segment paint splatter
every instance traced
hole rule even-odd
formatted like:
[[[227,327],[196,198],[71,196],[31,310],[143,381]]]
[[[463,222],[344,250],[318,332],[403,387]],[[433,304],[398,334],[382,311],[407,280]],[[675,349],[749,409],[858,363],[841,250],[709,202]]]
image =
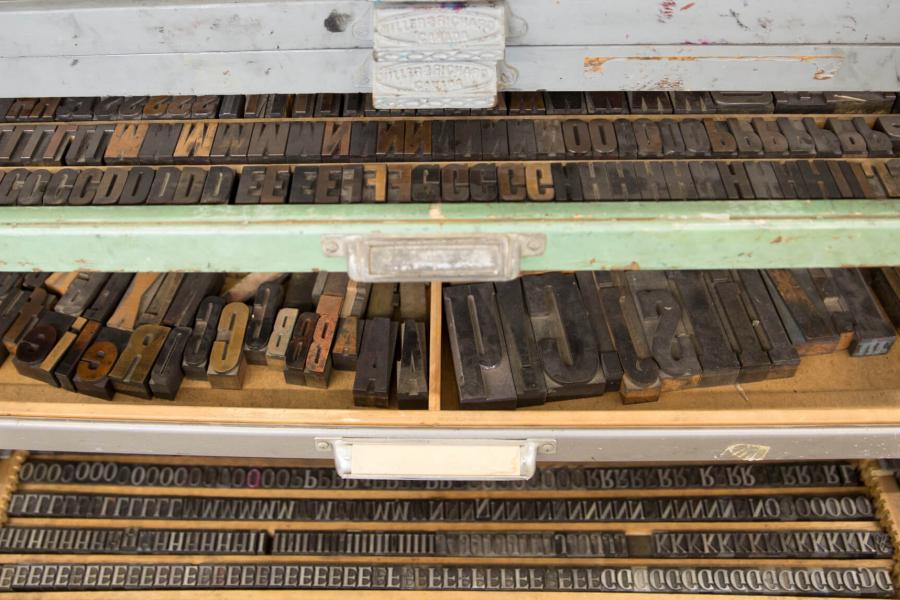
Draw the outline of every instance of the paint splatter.
[[[658,21],[661,23],[665,23],[669,21],[673,18],[677,4],[675,0],[662,0],[659,6],[658,17]]]
[[[685,11],[690,9],[694,7],[695,6],[695,2],[691,2],[687,4],[686,4],[680,8],[681,11]]]

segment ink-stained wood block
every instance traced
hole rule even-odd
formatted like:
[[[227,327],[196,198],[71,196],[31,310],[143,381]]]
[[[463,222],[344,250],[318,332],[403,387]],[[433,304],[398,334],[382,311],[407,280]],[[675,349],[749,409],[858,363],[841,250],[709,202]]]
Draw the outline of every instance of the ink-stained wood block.
[[[246,304],[239,302],[230,302],[223,307],[218,323],[216,338],[213,342],[208,364],[207,374],[210,384],[213,388],[226,389],[242,389],[247,363],[243,350],[245,337],[250,316],[250,309]]]

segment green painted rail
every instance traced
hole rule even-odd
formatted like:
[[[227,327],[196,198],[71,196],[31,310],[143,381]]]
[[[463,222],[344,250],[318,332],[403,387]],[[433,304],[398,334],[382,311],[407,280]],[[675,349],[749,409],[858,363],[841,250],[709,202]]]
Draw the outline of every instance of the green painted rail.
[[[317,205],[79,207],[13,207],[0,209],[0,270],[209,271],[261,271],[346,270],[346,259],[324,257],[320,236],[365,234],[430,235],[545,233],[548,247],[542,256],[522,258],[522,270],[634,268],[648,269],[695,268],[829,267],[900,264],[900,200],[844,200],[840,201],[670,202],[588,203]]]

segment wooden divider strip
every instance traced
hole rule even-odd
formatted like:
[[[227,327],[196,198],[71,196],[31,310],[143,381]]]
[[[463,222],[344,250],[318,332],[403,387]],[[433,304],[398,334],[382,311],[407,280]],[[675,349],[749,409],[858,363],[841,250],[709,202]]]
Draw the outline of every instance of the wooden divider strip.
[[[7,458],[0,460],[0,527],[7,521],[7,510],[12,493],[17,489],[19,469],[26,459],[29,454],[25,451],[13,451]]]

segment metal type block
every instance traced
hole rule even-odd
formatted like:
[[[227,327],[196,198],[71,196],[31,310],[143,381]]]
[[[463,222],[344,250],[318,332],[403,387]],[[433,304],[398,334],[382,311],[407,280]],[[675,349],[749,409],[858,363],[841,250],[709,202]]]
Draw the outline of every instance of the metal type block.
[[[582,325],[588,321],[588,314],[582,302],[574,276],[559,273],[541,274],[522,278],[526,305],[543,365],[548,400],[552,400],[599,395],[606,391],[606,384],[601,367],[599,350],[592,331]]]
[[[250,310],[248,306],[240,302],[230,302],[223,307],[218,323],[216,337],[212,345],[207,371],[207,377],[212,387],[222,389],[242,389],[247,363],[243,350],[245,337],[250,317]]]
[[[672,103],[667,92],[627,92],[628,101],[631,114],[671,114],[673,111]]]
[[[220,296],[210,296],[205,298],[200,302],[194,322],[192,331],[186,342],[181,362],[182,370],[185,376],[191,379],[205,380],[207,378],[209,358],[217,335],[219,318],[226,303]]]
[[[53,374],[54,369],[68,347],[74,340],[74,334],[62,339],[76,321],[76,317],[51,311],[43,311],[37,322],[16,346],[13,364],[20,375],[41,381],[54,386],[59,385]],[[78,325],[83,324],[83,318]]]
[[[400,357],[396,365],[396,385],[398,408],[404,410],[428,409],[428,372],[429,368],[428,355],[428,338],[425,323],[407,319],[400,324]]]
[[[724,321],[725,315],[720,311],[721,305],[714,302],[711,289],[706,288],[708,282],[701,271],[668,271],[667,276],[684,311],[683,322],[693,344],[702,370],[700,381],[701,386],[729,385],[737,382],[742,365],[735,353],[731,339],[729,328]]]
[[[130,338],[130,332],[110,327],[102,327],[94,339],[81,356],[78,362],[72,383],[78,392],[102,399],[111,400],[115,392],[109,376],[120,355],[126,347]]]
[[[135,322],[137,326],[148,324],[161,324],[179,289],[185,277],[184,273],[170,272],[161,275],[147,288],[140,300]],[[138,281],[136,277],[133,283]]]
[[[88,320],[81,328],[53,370],[53,376],[60,386],[69,391],[76,391],[74,380],[78,366],[88,347],[92,345],[98,334],[103,327],[102,322],[95,320]]]
[[[509,282],[498,282],[494,284],[499,314],[509,362],[517,398],[517,406],[530,406],[543,404],[547,396],[547,389],[541,355],[536,342],[530,319],[526,311],[521,281],[517,279]]]
[[[327,388],[332,368],[332,359],[331,352],[336,332],[343,296],[336,296],[323,294],[317,303],[316,312],[319,316],[310,343],[304,372],[305,384],[312,387]]]
[[[684,311],[671,290],[663,272],[639,271],[625,273],[639,321],[642,327],[652,356],[659,367],[660,379],[663,391],[695,386],[700,382],[701,370],[692,339],[684,323]]]
[[[284,376],[286,382],[292,384],[305,385],[306,381],[304,374],[308,355],[319,315],[313,312],[303,312],[298,318],[292,331],[285,358],[285,365]]]
[[[139,326],[133,331],[127,344],[121,351],[113,368],[109,373],[109,378],[116,392],[148,399],[152,397],[149,382],[150,374],[164,345],[165,341],[171,330],[167,327],[153,324],[145,324]]]
[[[194,324],[196,314],[200,305],[204,298],[217,295],[221,290],[224,283],[224,275],[220,273],[186,273],[184,278],[167,311],[162,321],[163,325],[171,327],[188,327]]]
[[[284,292],[280,282],[269,282],[261,285],[257,289],[244,340],[244,355],[248,364],[266,364],[266,351],[275,322],[276,317],[282,303]]]
[[[801,356],[830,353],[835,351],[839,344],[839,337],[828,311],[817,290],[808,270],[789,269],[763,271],[764,280],[793,346]]]
[[[444,289],[445,315],[459,393],[459,400],[461,408],[514,408],[516,404],[516,393],[496,301],[493,285],[487,284],[452,286]]]
[[[356,369],[356,375],[353,386],[354,403],[359,406],[388,407],[389,397],[395,358],[399,324],[387,318],[377,317],[365,321]]]
[[[192,334],[192,330],[188,327],[174,327],[168,334],[150,373],[148,385],[153,396],[173,401],[184,377],[182,366],[183,354],[188,340]]]
[[[90,272],[80,272],[53,308],[56,312],[76,317],[85,312],[98,296],[110,277],[110,273]]]

